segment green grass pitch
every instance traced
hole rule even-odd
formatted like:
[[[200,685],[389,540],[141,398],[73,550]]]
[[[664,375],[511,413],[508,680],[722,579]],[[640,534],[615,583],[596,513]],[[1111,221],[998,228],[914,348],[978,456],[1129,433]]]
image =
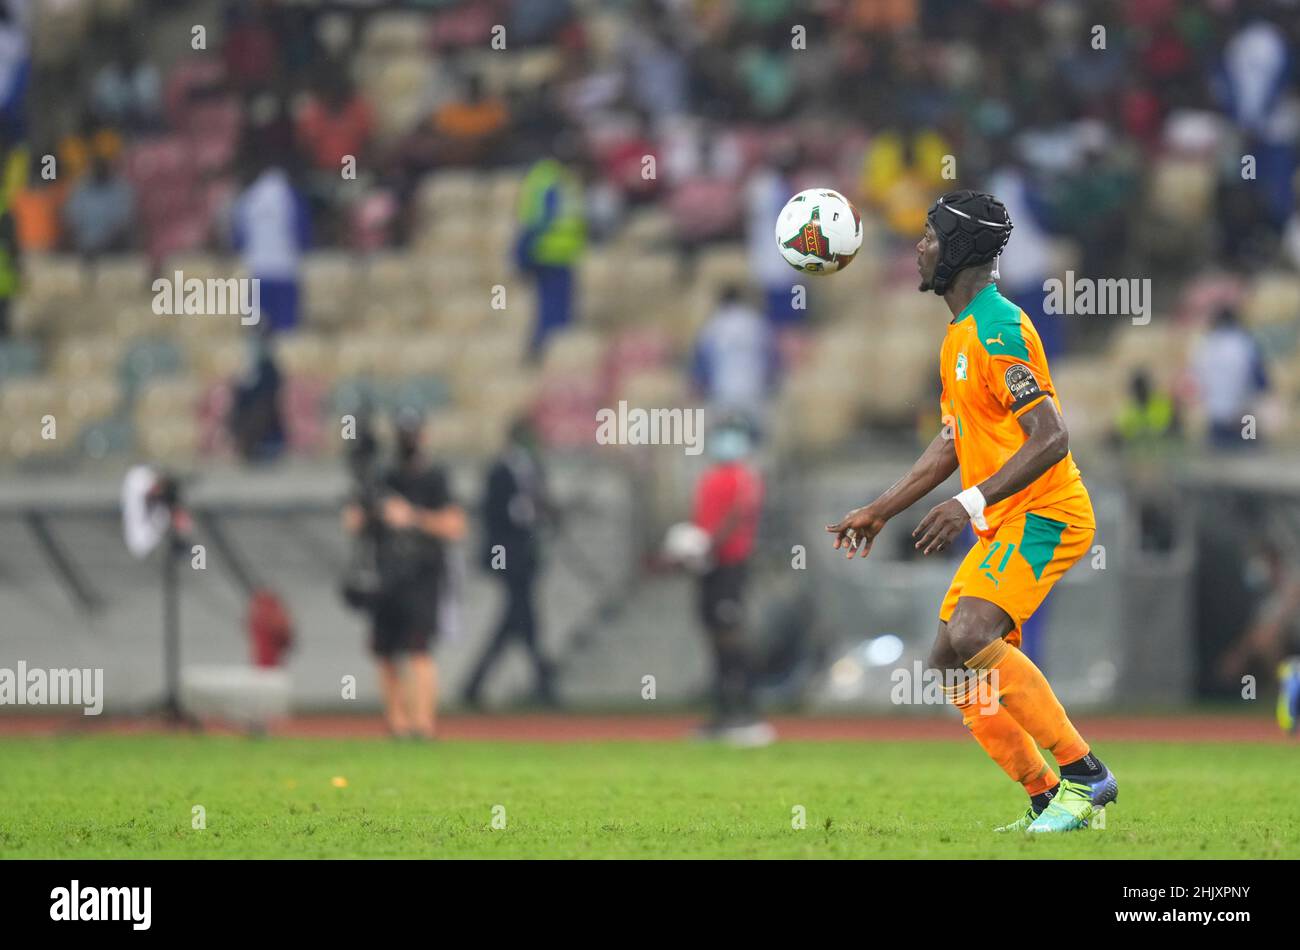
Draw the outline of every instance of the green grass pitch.
[[[782,743],[757,751],[690,743],[542,744],[459,742],[430,745],[377,741],[165,736],[0,739],[0,858],[491,857],[981,858],[1300,857],[1300,812],[1295,807],[1296,748],[1279,745],[1109,743],[1099,751],[1121,780],[1120,800],[1107,811],[1106,827],[1045,840],[994,835],[989,828],[1017,817],[1023,796],[971,742]],[[202,806],[206,828],[194,829],[194,806]],[[796,805],[804,809],[805,828],[795,829]]]

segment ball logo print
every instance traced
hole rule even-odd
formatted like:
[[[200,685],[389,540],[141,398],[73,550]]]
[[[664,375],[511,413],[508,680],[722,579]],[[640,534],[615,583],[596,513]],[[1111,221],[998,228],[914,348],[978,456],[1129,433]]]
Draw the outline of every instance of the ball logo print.
[[[863,236],[860,214],[848,199],[838,192],[827,189],[808,189],[797,194],[789,200],[778,216],[774,232],[777,246],[784,259],[795,269],[809,274],[824,275],[834,273],[847,267],[861,247]]]

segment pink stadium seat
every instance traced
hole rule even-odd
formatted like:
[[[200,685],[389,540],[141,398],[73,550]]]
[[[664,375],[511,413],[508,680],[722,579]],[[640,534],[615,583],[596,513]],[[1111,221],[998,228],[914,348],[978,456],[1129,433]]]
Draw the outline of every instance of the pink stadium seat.
[[[596,425],[596,413],[604,402],[601,381],[593,379],[566,379],[544,383],[534,408],[533,420],[544,441],[551,446],[569,448],[583,448],[592,446]]]
[[[213,383],[201,396],[198,409],[199,437],[198,452],[203,456],[225,455],[230,453],[232,449],[227,423],[232,402],[232,390],[228,382]]]
[[[223,169],[233,160],[238,143],[242,120],[242,113],[237,101],[229,98],[196,104],[191,110],[191,117],[187,125],[189,142],[193,150],[196,168],[206,171]]]
[[[686,182],[677,188],[669,199],[669,209],[678,232],[695,241],[703,241],[724,236],[736,231],[740,223],[742,207],[740,193],[736,182],[698,178]]]
[[[142,141],[128,149],[125,161],[125,170],[128,180],[139,190],[151,188],[158,184],[160,180],[166,181],[192,178],[193,155],[190,145],[183,137],[172,135]]]
[[[475,46],[487,43],[491,36],[492,27],[498,23],[505,22],[501,18],[502,13],[493,2],[481,2],[474,4],[465,4],[435,15],[430,33],[431,46],[436,49]]]
[[[325,420],[322,412],[330,388],[325,381],[308,376],[296,375],[287,378],[281,396],[281,411],[289,448],[294,452],[314,453],[320,450],[325,438]]]
[[[628,376],[639,371],[661,368],[667,364],[672,355],[672,344],[663,328],[648,326],[623,332],[613,341],[607,352],[604,370],[606,391],[617,391],[620,383]]]
[[[173,127],[187,128],[189,110],[193,107],[191,101],[195,93],[218,88],[225,81],[225,67],[217,58],[181,58],[172,69],[165,81],[163,97],[166,116]]]

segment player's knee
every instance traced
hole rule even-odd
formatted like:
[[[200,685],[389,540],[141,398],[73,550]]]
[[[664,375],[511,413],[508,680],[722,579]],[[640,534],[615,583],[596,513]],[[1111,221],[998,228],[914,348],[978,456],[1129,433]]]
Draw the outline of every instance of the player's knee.
[[[948,639],[952,652],[959,664],[963,664],[999,636],[999,631],[975,617],[954,615],[948,624]]]
[[[961,661],[953,649],[949,639],[946,624],[941,624],[938,634],[930,652],[928,663],[931,670],[944,671],[962,666]]]

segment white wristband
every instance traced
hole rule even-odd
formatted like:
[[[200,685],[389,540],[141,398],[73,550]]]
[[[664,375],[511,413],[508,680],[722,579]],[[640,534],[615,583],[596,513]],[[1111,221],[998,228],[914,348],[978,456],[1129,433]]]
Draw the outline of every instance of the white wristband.
[[[973,486],[962,491],[954,497],[966,510],[974,527],[980,530],[987,530],[988,526],[983,514],[987,502],[977,486]]]

